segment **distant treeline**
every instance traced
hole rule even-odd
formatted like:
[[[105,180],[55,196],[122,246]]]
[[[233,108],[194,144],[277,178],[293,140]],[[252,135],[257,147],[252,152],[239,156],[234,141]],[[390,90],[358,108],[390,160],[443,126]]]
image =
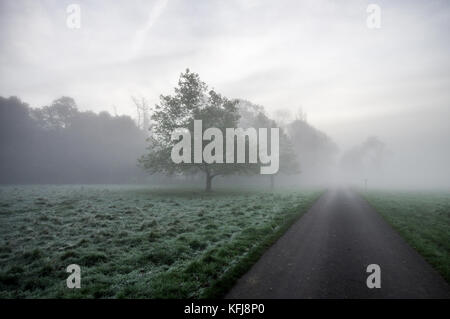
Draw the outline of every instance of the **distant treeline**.
[[[145,150],[145,140],[146,132],[138,128],[130,116],[113,116],[106,112],[95,113],[90,111],[80,111],[72,98],[62,97],[54,101],[51,105],[40,108],[31,108],[16,97],[5,98],[0,96],[0,183],[4,184],[31,183],[128,183],[136,181],[143,173],[137,166],[137,159]]]
[[[197,176],[179,176],[167,177],[157,174],[150,176],[138,166],[138,159],[146,152],[149,145],[145,140],[151,132],[145,127],[151,124],[139,125],[129,116],[114,116],[106,112],[95,113],[90,111],[80,111],[72,97],[61,97],[48,106],[33,109],[16,97],[0,98],[0,184],[53,183],[57,184],[90,183],[125,183],[146,182],[158,184],[163,183],[192,183]],[[295,119],[289,118],[283,126],[292,143],[292,147],[300,162],[300,176],[293,176],[296,182],[307,183],[329,179],[329,170],[337,154],[337,147],[327,135],[308,124],[305,119]],[[244,100],[238,100],[238,107],[240,116],[239,127],[256,126],[255,122],[266,114],[263,107]],[[288,178],[290,174],[280,172],[278,180]],[[251,183],[256,177],[245,176],[245,183]],[[239,177],[230,177],[234,183],[240,181]]]

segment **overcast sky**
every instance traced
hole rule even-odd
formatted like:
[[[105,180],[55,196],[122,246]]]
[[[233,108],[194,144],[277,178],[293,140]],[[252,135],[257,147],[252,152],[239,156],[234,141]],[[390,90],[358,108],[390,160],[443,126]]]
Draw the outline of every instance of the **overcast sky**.
[[[309,122],[329,134],[343,147],[357,143],[367,135],[376,135],[392,142],[416,139],[427,134],[438,140],[440,147],[448,146],[450,107],[450,63],[449,59],[450,1],[333,1],[312,0],[306,1],[213,0],[193,1],[170,0],[131,1],[41,1],[1,0],[0,5],[0,96],[17,95],[34,107],[45,105],[61,95],[73,96],[82,110],[113,110],[114,105],[119,114],[135,114],[130,96],[143,96],[153,105],[161,94],[171,93],[180,73],[187,67],[198,73],[205,82],[230,98],[243,98],[262,105],[271,113],[280,108],[295,110],[300,106],[307,112]],[[81,29],[68,29],[66,8],[72,2],[81,6]],[[381,7],[381,29],[369,29],[366,24],[368,5],[373,2]],[[447,154],[441,161],[450,160]]]

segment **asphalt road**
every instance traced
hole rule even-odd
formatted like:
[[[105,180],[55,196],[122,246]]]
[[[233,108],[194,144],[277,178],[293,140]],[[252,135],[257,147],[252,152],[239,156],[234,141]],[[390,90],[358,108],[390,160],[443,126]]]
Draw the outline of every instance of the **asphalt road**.
[[[385,222],[383,218],[360,196],[348,189],[328,190],[301,219],[297,221],[260,259],[237,283],[225,298],[450,298],[449,286],[441,276]],[[366,269],[369,264],[378,264],[381,269],[381,288],[368,288],[366,282],[368,275]]]

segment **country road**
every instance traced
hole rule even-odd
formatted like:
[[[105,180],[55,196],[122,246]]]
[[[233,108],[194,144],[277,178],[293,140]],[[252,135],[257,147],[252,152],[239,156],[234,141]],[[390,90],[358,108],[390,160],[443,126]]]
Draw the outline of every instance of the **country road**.
[[[413,249],[405,242],[363,198],[349,189],[328,190],[301,219],[297,221],[260,259],[236,284],[225,298],[450,298],[449,286],[441,276]],[[381,288],[368,289],[365,281],[369,275],[366,271],[368,264],[378,264],[381,269]]]

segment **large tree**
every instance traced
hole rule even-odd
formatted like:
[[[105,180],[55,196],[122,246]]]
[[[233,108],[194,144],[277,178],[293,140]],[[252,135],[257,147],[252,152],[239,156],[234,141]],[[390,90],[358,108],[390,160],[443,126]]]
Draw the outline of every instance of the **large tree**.
[[[201,81],[199,75],[188,70],[181,74],[173,95],[160,95],[160,103],[156,105],[152,115],[151,134],[149,140],[148,153],[140,158],[139,163],[151,173],[180,174],[190,174],[202,171],[205,175],[205,191],[211,191],[213,178],[217,176],[241,173],[255,173],[258,168],[257,164],[248,164],[247,158],[245,163],[236,163],[236,151],[234,163],[225,163],[226,143],[223,143],[223,160],[209,163],[203,159],[198,163],[175,163],[171,157],[172,148],[182,140],[172,140],[172,133],[178,130],[188,130],[193,142],[194,136],[194,120],[202,120],[202,134],[208,128],[218,128],[225,137],[225,128],[237,128],[240,116],[236,107],[237,101],[230,100],[214,91],[209,89],[205,83]],[[202,151],[205,146],[213,141],[212,136],[210,141],[202,141]],[[190,159],[194,157],[194,147],[192,147]],[[246,142],[246,157],[248,154],[248,142]]]

